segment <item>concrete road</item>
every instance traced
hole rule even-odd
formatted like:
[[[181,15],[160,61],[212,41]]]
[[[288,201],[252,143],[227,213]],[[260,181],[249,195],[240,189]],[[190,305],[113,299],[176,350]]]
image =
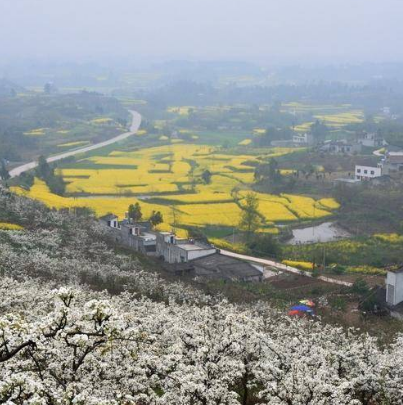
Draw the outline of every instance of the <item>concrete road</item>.
[[[132,115],[132,123],[129,132],[124,133],[117,136],[108,140],[95,144],[73,150],[49,157],[47,160],[49,163],[57,161],[68,157],[87,152],[101,148],[115,143],[125,139],[131,136],[136,133],[139,129],[141,124],[142,118],[140,114],[135,111],[129,111]],[[35,168],[39,164],[35,161],[20,166],[13,169],[9,172],[11,177],[15,177],[25,172]]]
[[[281,263],[266,259],[253,257],[251,256],[239,254],[225,250],[220,249],[221,254],[239,259],[253,263],[256,263],[265,266],[271,266],[276,268],[282,271],[299,275],[302,275],[308,277],[312,277],[312,275],[306,272],[302,272],[298,269]],[[352,286],[352,283],[323,276],[320,276],[316,279],[326,282],[338,285],[350,287]]]

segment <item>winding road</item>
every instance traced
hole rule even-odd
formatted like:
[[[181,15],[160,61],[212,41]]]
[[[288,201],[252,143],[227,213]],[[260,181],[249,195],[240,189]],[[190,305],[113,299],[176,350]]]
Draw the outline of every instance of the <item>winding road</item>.
[[[105,141],[99,143],[84,147],[72,150],[46,158],[49,163],[61,160],[62,159],[82,153],[84,153],[104,147],[115,143],[125,139],[135,134],[139,129],[141,124],[142,118],[138,112],[134,111],[129,111],[132,115],[132,123],[129,132],[124,133]],[[38,162],[34,161],[21,165],[9,171],[10,177],[14,177],[18,176],[24,172],[34,169],[38,164]]]

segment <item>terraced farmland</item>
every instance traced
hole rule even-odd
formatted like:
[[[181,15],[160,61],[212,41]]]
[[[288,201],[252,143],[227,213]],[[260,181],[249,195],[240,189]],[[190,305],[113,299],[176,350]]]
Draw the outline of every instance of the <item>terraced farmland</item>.
[[[282,109],[283,112],[288,112],[303,119],[310,118],[310,120],[297,125],[293,128],[299,132],[307,132],[312,124],[317,120],[321,121],[334,130],[344,128],[346,125],[360,123],[364,121],[364,112],[361,110],[352,108],[350,104],[329,105],[306,104],[295,102],[289,103],[283,104]]]
[[[185,228],[190,226],[232,228],[238,225],[245,195],[250,191],[254,178],[254,165],[271,156],[277,156],[296,152],[296,149],[284,148],[274,148],[261,156],[244,154],[227,154],[210,146],[190,144],[172,144],[127,152],[114,151],[105,156],[92,156],[75,163],[74,167],[58,169],[58,174],[63,177],[67,185],[65,196],[59,196],[51,193],[45,183],[37,179],[29,191],[15,186],[14,191],[42,201],[51,207],[62,208],[85,207],[93,209],[98,216],[111,212],[123,217],[129,205],[138,201],[141,205],[144,217],[149,217],[153,211],[160,211],[165,219],[160,229],[169,229],[175,221],[176,226]],[[278,232],[275,225],[331,216],[334,210],[338,208],[337,202],[331,199],[315,200],[309,197],[285,194],[281,195],[273,195],[258,193],[259,209],[263,222],[262,232]],[[202,173],[208,169],[212,175],[209,183],[202,182]]]

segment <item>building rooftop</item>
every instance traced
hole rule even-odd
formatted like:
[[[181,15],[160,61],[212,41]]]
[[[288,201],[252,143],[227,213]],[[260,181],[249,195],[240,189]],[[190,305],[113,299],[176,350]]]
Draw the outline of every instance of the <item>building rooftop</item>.
[[[114,220],[118,218],[119,217],[113,214],[108,214],[103,216],[102,215],[99,219],[101,220],[108,221]]]
[[[147,232],[143,232],[140,236],[142,238],[149,240],[156,240],[156,234]]]
[[[387,156],[386,161],[388,163],[403,164],[403,154],[397,153],[392,154],[392,152]]]
[[[224,278],[230,280],[236,280],[253,277],[258,277],[263,276],[261,272],[249,263],[232,257],[221,255],[219,252],[211,255],[193,260],[192,263],[196,270],[196,275],[217,278]]]
[[[188,243],[182,243],[177,245],[180,248],[187,251],[192,251],[201,250],[212,249],[212,247],[205,246],[201,246],[196,244]]]

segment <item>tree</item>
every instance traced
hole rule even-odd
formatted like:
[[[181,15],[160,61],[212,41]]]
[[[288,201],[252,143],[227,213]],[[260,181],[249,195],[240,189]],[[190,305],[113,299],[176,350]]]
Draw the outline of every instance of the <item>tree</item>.
[[[240,229],[246,232],[248,241],[252,235],[261,225],[261,218],[258,210],[259,202],[256,193],[250,192],[245,196],[245,203],[242,207],[241,219],[239,225]]]
[[[142,213],[140,204],[137,201],[134,205],[132,204],[129,206],[128,211],[128,216],[135,222],[136,222],[140,221],[142,217]]]
[[[44,86],[44,93],[48,95],[52,94],[57,93],[57,89],[53,82],[47,82]]]
[[[153,227],[157,226],[158,225],[163,222],[163,216],[160,211],[152,211],[152,213],[150,217],[150,221]]]
[[[276,239],[272,235],[268,234],[264,234],[256,237],[247,245],[252,251],[258,255],[265,256],[265,255],[274,256],[278,256],[281,251],[281,247]]]
[[[201,176],[203,181],[204,181],[205,184],[210,184],[211,180],[212,174],[207,168],[206,170],[204,170]]]
[[[171,222],[174,232],[177,227],[180,220],[181,213],[179,209],[174,205],[172,205],[171,207],[170,205],[172,220],[172,224]]]
[[[316,141],[320,141],[325,139],[328,132],[328,127],[322,122],[318,120],[316,120],[311,126],[311,133]]]
[[[46,159],[42,154],[38,159],[38,165],[36,170],[38,177],[39,177],[45,180],[50,177],[53,173],[53,171]]]
[[[279,185],[283,181],[283,177],[279,169],[277,160],[271,158],[267,164],[263,164],[259,165],[255,168],[254,177],[256,181],[264,180],[268,180],[271,184],[275,185]]]
[[[9,178],[10,180],[10,175],[6,167],[4,160],[2,160],[0,170],[0,179],[7,181]]]

